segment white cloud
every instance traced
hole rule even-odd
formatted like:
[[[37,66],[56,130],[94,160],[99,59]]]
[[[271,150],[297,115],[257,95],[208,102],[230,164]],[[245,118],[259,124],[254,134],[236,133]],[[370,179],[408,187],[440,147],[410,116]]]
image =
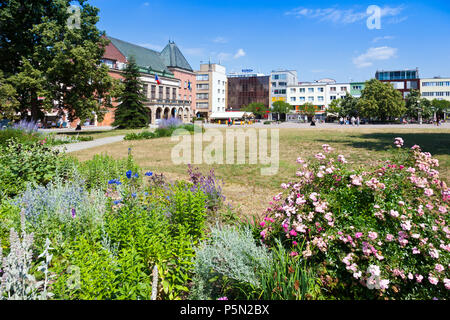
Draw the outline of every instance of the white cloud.
[[[234,59],[237,59],[246,55],[246,53],[241,47],[241,50],[240,48],[234,56]]]
[[[388,60],[395,57],[398,50],[397,48],[388,47],[386,46],[380,47],[370,48],[364,53],[353,59],[353,63],[359,68],[370,67],[376,61]]]
[[[214,39],[213,38],[213,42],[218,43],[223,43],[221,44],[228,43],[228,40],[226,38],[219,36],[217,37]]]
[[[396,37],[392,36],[383,36],[381,37],[377,37],[372,40],[373,43],[375,43],[379,41],[386,40],[392,40]]]
[[[149,2],[145,2],[144,1],[143,6],[148,6],[151,4]]]
[[[302,8],[297,8],[292,10],[285,13],[287,15],[292,15],[298,18],[310,18],[317,19],[320,21],[329,21],[334,23],[349,24],[361,21],[367,19],[369,16],[365,10],[359,11],[352,9],[342,9],[335,7],[330,8],[320,8],[316,9]],[[381,17],[391,16],[392,17],[398,16],[404,9],[404,6],[392,7],[386,6],[381,8]]]

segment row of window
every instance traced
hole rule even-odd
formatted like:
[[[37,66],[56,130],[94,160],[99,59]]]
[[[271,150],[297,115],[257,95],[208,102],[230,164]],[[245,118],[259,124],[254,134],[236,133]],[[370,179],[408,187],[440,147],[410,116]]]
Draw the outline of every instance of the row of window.
[[[308,93],[314,93],[316,90],[317,88],[317,92],[324,92],[324,88],[323,87],[320,87],[316,88],[298,88],[298,91],[300,93],[305,93],[306,91],[306,89],[308,89]],[[335,92],[337,91],[337,87],[330,87],[330,92]],[[292,93],[296,93],[297,89],[297,88],[290,88],[290,92]],[[340,87],[340,91],[347,92],[347,87]]]
[[[287,82],[278,82],[278,87],[285,87],[287,86]],[[277,87],[277,82],[272,82],[272,87]]]
[[[443,97],[444,96],[450,97],[450,92],[448,91],[446,92],[424,92],[423,91],[422,96],[432,97],[433,96]]]
[[[287,75],[285,74],[275,74],[273,75],[272,76],[272,80],[285,80],[287,79]]]
[[[315,102],[315,97],[313,96],[309,96],[308,98],[308,102]],[[318,102],[322,102],[324,101],[324,97],[322,96],[318,96],[317,99]],[[306,102],[306,97],[299,97],[298,101],[301,102]],[[296,97],[291,97],[290,100],[291,102],[295,102],[297,101]]]
[[[158,94],[157,96],[156,89],[157,85],[151,85],[150,92],[149,91],[149,85],[144,83],[143,88],[143,92],[146,97],[151,99],[153,100],[158,98],[159,99],[177,100],[177,88],[172,88],[168,87],[158,86]],[[178,94],[178,98],[180,101],[182,97],[181,94]],[[189,101],[191,101],[193,96],[189,95]],[[187,100],[187,95],[184,95],[184,100]]]
[[[423,82],[422,86],[450,86],[450,81],[446,81],[444,82]]]

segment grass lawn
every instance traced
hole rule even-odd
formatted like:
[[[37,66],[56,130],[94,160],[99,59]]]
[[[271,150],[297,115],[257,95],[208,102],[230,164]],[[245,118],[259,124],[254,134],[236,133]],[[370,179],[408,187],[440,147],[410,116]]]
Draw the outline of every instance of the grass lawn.
[[[78,136],[76,135],[85,136],[91,136],[95,139],[110,137],[114,136],[125,135],[132,132],[140,132],[144,130],[144,129],[118,129],[114,130],[88,130],[72,132],[60,132],[56,134],[59,136]]]
[[[295,172],[298,167],[295,161],[297,157],[310,158],[315,154],[322,151],[321,145],[327,143],[356,167],[382,162],[387,156],[387,150],[392,146],[395,137],[402,137],[405,141],[405,147],[409,148],[415,144],[421,145],[423,151],[428,151],[440,161],[440,172],[445,181],[450,181],[450,129],[402,129],[352,128],[318,129],[280,129],[280,160],[278,174],[274,176],[261,176],[260,169],[264,165],[231,165],[219,164],[209,165],[203,164],[197,166],[205,173],[211,169],[215,170],[216,176],[224,180],[224,192],[228,202],[242,214],[261,214],[273,196],[279,192],[281,183],[295,180]],[[126,158],[129,146],[137,163],[144,168],[157,173],[163,173],[170,178],[187,178],[187,165],[174,165],[171,160],[172,147],[178,144],[167,138],[136,141],[126,141],[81,151],[72,154],[80,160],[84,161],[92,158],[94,154],[104,153],[117,158]],[[117,130],[117,136],[134,130]],[[111,136],[112,132],[105,132],[105,136]],[[204,148],[210,144],[204,141]]]

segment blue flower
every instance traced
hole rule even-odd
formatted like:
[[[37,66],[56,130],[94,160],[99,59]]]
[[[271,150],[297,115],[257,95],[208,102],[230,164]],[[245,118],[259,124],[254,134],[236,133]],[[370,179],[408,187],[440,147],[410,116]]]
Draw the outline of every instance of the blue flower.
[[[116,179],[113,179],[109,181],[108,182],[109,185],[114,184],[116,183]]]
[[[153,175],[153,172],[147,172],[146,171],[145,176],[149,176],[149,177]]]
[[[130,170],[126,172],[126,177],[129,179],[131,179],[132,173],[132,171]]]
[[[134,199],[137,195],[136,193],[132,193],[131,195]]]
[[[150,194],[147,192],[145,192],[144,195],[147,196]]]
[[[134,176],[135,178],[139,178],[139,176],[137,172]]]
[[[120,200],[115,200],[114,203],[116,205],[120,203],[122,201]]]

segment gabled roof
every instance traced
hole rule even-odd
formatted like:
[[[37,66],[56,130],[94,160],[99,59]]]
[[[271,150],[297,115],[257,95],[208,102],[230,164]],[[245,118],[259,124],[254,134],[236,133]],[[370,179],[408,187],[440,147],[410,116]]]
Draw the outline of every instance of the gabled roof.
[[[107,37],[116,48],[128,59],[133,55],[138,66],[145,69],[151,68],[152,72],[164,73],[169,76],[173,74],[167,67],[162,58],[160,54],[156,51],[133,44],[123,41],[109,36]]]
[[[193,70],[190,65],[177,46],[173,41],[169,41],[169,42],[166,46],[162,51],[161,53],[161,57],[167,67],[179,68],[182,69],[193,72]]]

